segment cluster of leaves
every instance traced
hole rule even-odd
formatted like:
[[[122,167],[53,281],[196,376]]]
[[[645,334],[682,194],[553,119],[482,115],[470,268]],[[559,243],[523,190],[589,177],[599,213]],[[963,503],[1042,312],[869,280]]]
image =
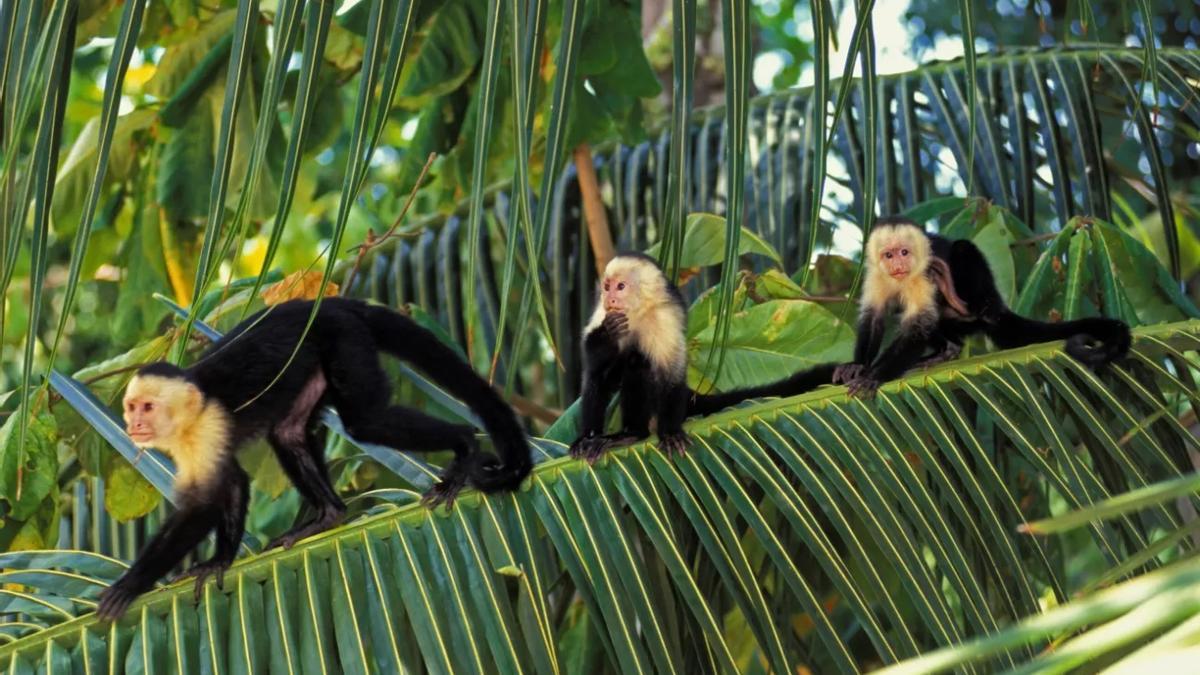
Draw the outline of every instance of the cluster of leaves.
[[[216,167],[223,101],[237,3],[228,0],[213,3],[149,2],[123,92],[125,111],[116,119],[100,203],[81,270],[82,305],[116,307],[115,322],[79,316],[62,355],[70,365],[92,362],[152,331],[162,314],[141,300],[158,291],[185,302],[190,297],[211,195],[207,187]],[[489,183],[513,175],[512,134],[497,132],[512,125],[512,85],[501,76],[491,130],[476,129],[488,4],[482,0],[454,0],[444,3],[417,2],[414,39],[381,145],[382,161],[373,167],[365,197],[352,207],[345,237],[360,242],[369,229],[384,230],[386,214],[397,210],[431,151],[441,156],[419,201],[423,211],[453,209],[471,184],[473,141],[482,132],[496,136],[485,178]],[[306,267],[320,252],[339,200],[340,172],[350,150],[345,127],[353,103],[344,84],[361,69],[370,3],[359,3],[331,22],[316,81],[308,85],[313,106],[306,116],[301,170],[290,187],[292,203],[275,263],[288,270]],[[641,52],[636,9],[623,3],[588,2],[579,71],[568,146],[620,136],[633,143],[643,138],[640,97],[655,96],[661,87]],[[110,53],[105,46],[89,46],[76,56],[63,136],[72,140],[56,173],[49,254],[50,268],[65,264],[96,167],[101,117],[102,73]],[[236,274],[258,274],[276,213],[287,138],[300,106],[299,70],[291,68],[283,81],[277,113],[271,116],[270,145],[242,216],[249,228],[231,270]],[[237,207],[250,157],[271,61],[301,55],[272,55],[265,31],[251,43],[250,75],[234,112],[228,209]],[[76,44],[114,35],[120,26],[121,2],[98,2],[80,8]],[[544,37],[536,105],[543,120],[549,103],[545,85],[553,76],[560,3],[551,3],[551,28]],[[24,304],[8,302],[3,340],[10,346],[20,345],[27,330]],[[261,3],[262,21],[274,22],[278,3]],[[540,148],[531,148],[530,163],[540,176]],[[27,274],[28,253],[23,252],[16,277]]]

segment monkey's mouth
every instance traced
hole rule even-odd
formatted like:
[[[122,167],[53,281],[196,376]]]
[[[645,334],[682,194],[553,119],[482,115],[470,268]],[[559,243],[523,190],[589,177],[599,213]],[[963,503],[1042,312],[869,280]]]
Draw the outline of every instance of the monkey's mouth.
[[[138,431],[134,432],[130,431],[127,435],[136,443],[144,443],[153,440],[154,436],[153,432]]]
[[[910,274],[906,269],[901,271],[894,271],[889,273],[892,278],[898,279],[902,279]]]

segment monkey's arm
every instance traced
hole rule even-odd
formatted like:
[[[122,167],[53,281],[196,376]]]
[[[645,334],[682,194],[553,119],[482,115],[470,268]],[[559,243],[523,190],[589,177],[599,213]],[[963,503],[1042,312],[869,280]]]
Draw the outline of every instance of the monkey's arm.
[[[897,377],[920,362],[922,357],[928,349],[937,325],[937,313],[927,313],[902,323],[898,335],[889,347],[858,377],[849,383],[849,387],[851,395],[860,395],[871,396],[881,383]]]
[[[884,314],[878,309],[867,309],[861,314],[857,327],[857,332],[854,359],[852,363],[840,365],[834,371],[832,378],[834,384],[847,384],[863,376],[868,367],[874,360],[880,349],[884,332]]]
[[[621,335],[627,328],[627,321],[623,314],[614,313],[608,315],[602,324],[584,337],[584,347],[586,366],[582,387],[580,439],[597,435],[603,432],[605,412],[621,375],[619,340]]]
[[[249,482],[246,473],[237,465],[236,460],[230,457],[232,465],[224,468],[220,479],[225,507],[215,520],[217,534],[214,554],[208,560],[197,563],[172,581],[192,576],[196,577],[194,592],[194,597],[198,603],[206,577],[215,573],[218,588],[223,590],[223,573],[234,561],[244,533],[249,496]]]
[[[203,498],[184,499],[184,505],[169,517],[143,550],[131,568],[116,582],[102,593],[96,613],[103,620],[117,620],[132,601],[147,590],[198,545],[212,528],[217,524],[218,505],[204,503]]]

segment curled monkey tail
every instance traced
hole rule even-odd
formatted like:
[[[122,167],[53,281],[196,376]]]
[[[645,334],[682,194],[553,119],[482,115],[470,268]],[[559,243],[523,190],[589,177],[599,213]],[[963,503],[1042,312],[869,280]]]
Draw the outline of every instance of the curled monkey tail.
[[[365,305],[362,311],[363,319],[370,329],[379,348],[414,365],[450,394],[463,402],[479,417],[492,440],[499,457],[486,453],[476,453],[464,460],[468,465],[471,484],[484,492],[516,489],[532,468],[531,449],[525,434],[512,410],[486,380],[481,377],[453,350],[440,341],[435,335],[404,315],[384,307]]]
[[[693,393],[688,403],[688,416],[711,414],[727,407],[749,399],[770,396],[784,397],[797,395],[811,390],[823,384],[831,384],[833,373],[838,364],[828,362],[796,373],[789,377],[764,385],[739,389],[716,394],[703,394]]]

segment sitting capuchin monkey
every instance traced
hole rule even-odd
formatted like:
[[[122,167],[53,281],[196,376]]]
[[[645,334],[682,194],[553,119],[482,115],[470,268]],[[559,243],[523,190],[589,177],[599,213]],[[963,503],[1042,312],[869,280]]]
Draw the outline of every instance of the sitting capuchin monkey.
[[[681,425],[687,416],[708,414],[754,397],[796,395],[831,382],[835,364],[819,365],[774,383],[705,396],[691,391],[686,384],[686,309],[678,288],[667,278],[653,258],[639,253],[622,253],[610,260],[603,273],[597,306],[583,333],[584,365],[581,434],[570,448],[570,455],[593,462],[607,450],[628,445],[648,437],[650,419],[656,417],[660,448],[670,454],[682,454],[691,444]],[[615,434],[603,434],[606,407],[614,392],[619,392],[623,429]]]
[[[314,301],[292,300],[257,313],[235,327],[186,370],[162,361],[142,367],[129,383],[123,400],[127,432],[138,447],[156,447],[171,456],[176,465],[176,509],[144,548],[130,569],[101,595],[97,613],[104,621],[121,617],[128,605],[215,530],[217,547],[212,558],[191,568],[183,577],[195,575],[197,600],[206,577],[214,573],[221,587],[224,572],[232,563],[243,535],[249,494],[248,478],[234,457],[238,448],[264,433],[287,475],[317,515],[313,522],[299,525],[267,545],[284,547],[338,524],[347,509],[333,488],[324,460],[323,428],[318,421],[321,408],[328,404],[338,411],[347,433],[357,440],[409,451],[454,450],[455,456],[423,500],[430,505],[451,504],[460,490],[469,484],[486,492],[516,489],[531,470],[531,449],[517,418],[492,387],[434,334],[392,309],[345,298],[325,298],[301,343]],[[478,451],[473,427],[449,423],[412,409],[391,405],[389,380],[378,359],[383,351],[412,363],[480,416],[500,456]]]
[[[892,217],[878,220],[867,241],[864,280],[854,362],[840,366],[834,374],[835,382],[848,384],[851,395],[871,397],[882,382],[894,379],[913,367],[925,367],[958,357],[966,337],[983,332],[1000,348],[1012,348],[1045,341],[1064,339],[1066,353],[1093,368],[1126,355],[1131,341],[1129,326],[1119,320],[1101,317],[1049,323],[1018,316],[1006,306],[997,288],[989,266],[981,251],[970,240],[953,240],[927,233],[908,218]],[[876,358],[881,346],[886,318],[893,313],[899,314],[899,333],[888,349]]]

